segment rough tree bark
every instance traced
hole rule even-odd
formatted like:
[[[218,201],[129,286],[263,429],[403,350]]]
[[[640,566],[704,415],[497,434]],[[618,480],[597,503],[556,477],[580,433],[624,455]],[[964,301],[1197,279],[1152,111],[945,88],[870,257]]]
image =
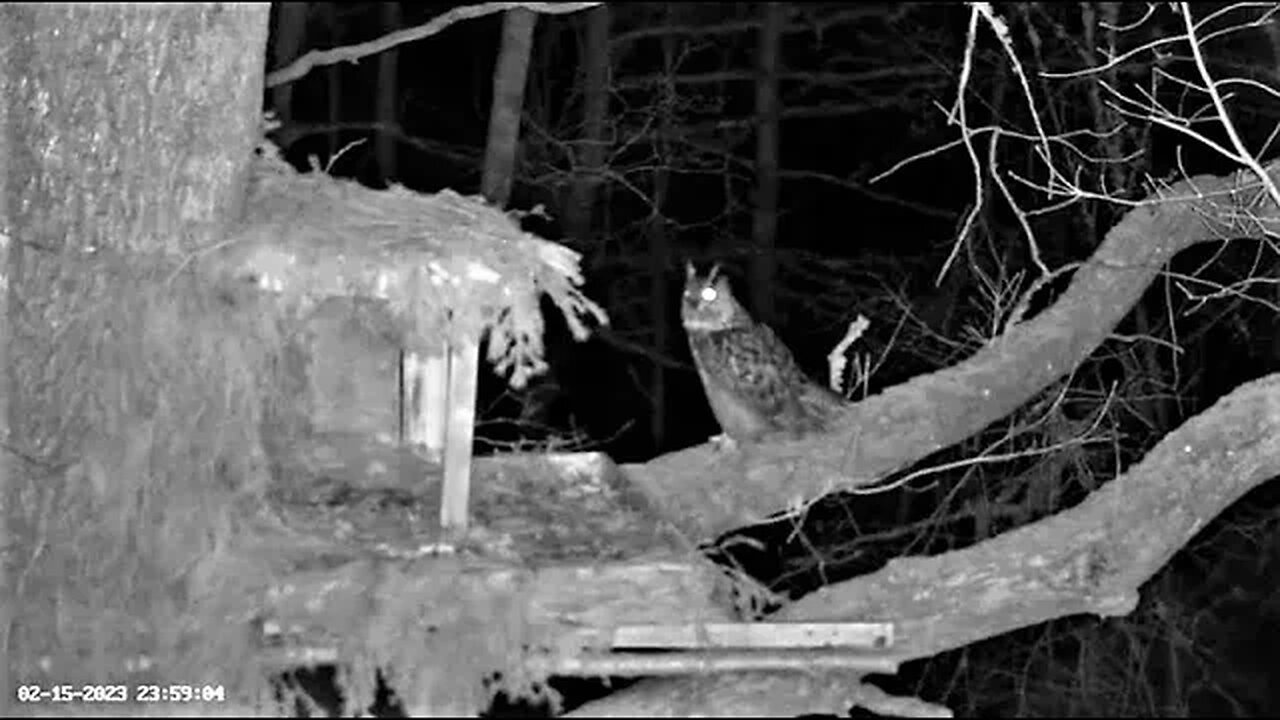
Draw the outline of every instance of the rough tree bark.
[[[51,290],[45,279],[55,273],[61,258],[97,247],[188,254],[219,236],[224,227],[237,219],[248,165],[259,130],[268,5],[5,5],[0,12],[5,57],[0,66],[6,92],[3,135],[3,228],[13,239],[5,275],[11,282],[10,299],[30,299]],[[60,491],[46,482],[37,487],[22,473],[4,478],[5,529],[24,528],[23,505],[13,501],[20,492],[27,500]],[[32,661],[14,630],[23,620],[9,615],[0,626],[0,645],[7,670],[31,669]],[[6,538],[6,562],[23,563],[35,549],[36,534],[20,531]],[[22,389],[21,401],[33,410],[40,401],[36,389]],[[23,437],[10,436],[6,446],[37,456],[37,450],[23,447]],[[4,688],[2,705],[15,700],[10,688]],[[18,302],[11,320],[22,322]],[[40,680],[24,673],[24,683]]]
[[[8,209],[8,174],[0,170],[0,241],[0,374],[0,438],[0,547],[9,547],[16,539],[14,535],[15,527],[6,508],[13,507],[14,491],[22,461],[7,450],[12,442],[10,412],[15,406],[10,397],[18,390],[18,378],[11,360],[11,313],[16,313],[19,307],[18,300],[14,295],[12,280],[21,267],[21,248],[11,242],[12,225]],[[13,553],[0,553],[0,631],[0,653],[10,658],[11,641],[10,630],[14,611],[13,586],[15,559]],[[16,27],[10,22],[12,15],[7,10],[0,10],[0,68],[12,68],[15,61],[12,52]],[[10,662],[2,662],[0,666],[0,699],[0,711],[7,708],[14,693]],[[9,131],[11,110],[7,103],[0,103],[0,157],[8,157],[10,153]],[[13,97],[16,88],[11,73],[0,73],[0,97]]]

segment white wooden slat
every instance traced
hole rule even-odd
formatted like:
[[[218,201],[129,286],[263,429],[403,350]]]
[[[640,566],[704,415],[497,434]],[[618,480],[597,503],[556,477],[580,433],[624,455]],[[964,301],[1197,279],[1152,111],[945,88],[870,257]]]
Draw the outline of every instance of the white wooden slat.
[[[613,648],[728,648],[783,649],[836,647],[878,649],[888,648],[893,643],[893,625],[888,623],[696,623],[672,625],[652,625],[622,626],[613,631]]]
[[[447,418],[448,362],[446,354],[423,356],[406,352],[404,356],[404,384],[402,404],[405,409],[407,442],[424,448],[430,460],[439,461],[443,454]]]
[[[423,368],[420,395],[422,408],[420,412],[422,428],[422,438],[419,442],[423,444],[429,458],[438,462],[443,456],[448,418],[449,368],[449,357],[442,351],[441,353],[423,358],[419,361]]]
[[[462,532],[467,527],[476,398],[478,375],[478,342],[471,341],[451,347],[449,355],[447,428],[445,438],[443,483],[440,512],[440,522],[443,529]]]

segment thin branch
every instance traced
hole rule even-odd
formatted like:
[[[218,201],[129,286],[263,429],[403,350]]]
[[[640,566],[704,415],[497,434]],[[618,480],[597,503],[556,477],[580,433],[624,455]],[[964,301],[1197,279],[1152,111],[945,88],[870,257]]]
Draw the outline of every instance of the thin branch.
[[[1196,67],[1206,87],[1206,91],[1214,105],[1220,121],[1236,151],[1234,159],[1247,166],[1261,181],[1274,202],[1280,207],[1280,191],[1255,157],[1246,148],[1231,119],[1215,83],[1209,74],[1200,45],[1195,35],[1197,25],[1192,22],[1191,11],[1188,3],[1183,2],[1178,5],[1186,27]],[[1234,157],[1230,153],[1226,157]]]
[[[381,52],[405,43],[431,36],[458,22],[518,8],[546,14],[561,14],[575,12],[602,4],[601,2],[490,2],[477,5],[461,6],[447,11],[422,25],[397,31],[367,42],[325,50],[312,50],[286,67],[266,74],[266,87],[271,88],[300,79],[317,66],[331,65],[343,61],[355,62],[361,58]]]
[[[1045,164],[1051,176],[1058,174],[1052,159],[1050,144],[1040,118],[1041,113],[1038,109],[1025,72],[1014,48],[1007,25],[995,15],[989,3],[974,3],[977,10],[990,26],[1000,42],[1015,74],[1018,79],[1027,102]]]
[[[481,161],[481,152],[461,145],[454,145],[409,134],[397,123],[377,121],[343,121],[341,122],[307,123],[294,123],[276,130],[272,138],[281,149],[286,149],[305,137],[339,131],[381,133],[393,138],[397,142],[409,146],[426,154],[469,167],[478,166]]]
[[[1042,276],[1050,275],[1050,271],[1042,259],[1034,231],[1027,219],[1027,215],[1018,204],[1001,175],[997,154],[998,143],[1001,133],[997,132],[992,135],[988,150],[988,171],[997,187],[1009,205],[1026,236],[1031,260]],[[1047,148],[1048,139],[1044,138],[1044,143]],[[1046,152],[1046,162],[1049,159]],[[1051,175],[1058,174],[1051,171]]]
[[[966,34],[966,45],[957,92],[956,103],[949,115],[949,122],[955,122],[960,126],[963,144],[969,157],[974,177],[974,201],[966,215],[950,252],[938,274],[935,282],[940,283],[957,256],[960,248],[976,220],[981,209],[984,190],[981,168],[968,126],[967,115],[967,106],[964,97],[972,72],[979,14],[976,2],[971,8],[969,23]]]
[[[1157,7],[1155,3],[1150,3],[1141,17],[1134,22],[1127,25],[1113,25],[1105,21],[1100,22],[1100,26],[1108,31],[1116,33],[1124,33],[1138,28],[1155,14]]]
[[[1259,27],[1264,27],[1269,25],[1277,10],[1274,3],[1238,3],[1224,7],[1206,16],[1194,25],[1194,30],[1189,33],[1193,38],[1199,29],[1218,17],[1238,9],[1255,7],[1260,5],[1269,9],[1259,17],[1251,21],[1223,28],[1212,32],[1199,38],[1202,45],[1214,39],[1237,31]],[[1180,3],[1182,7],[1188,3]]]

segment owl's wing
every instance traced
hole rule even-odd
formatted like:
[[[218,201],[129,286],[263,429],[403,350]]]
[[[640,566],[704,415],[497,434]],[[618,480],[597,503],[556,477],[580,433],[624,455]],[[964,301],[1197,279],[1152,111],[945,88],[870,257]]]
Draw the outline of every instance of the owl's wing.
[[[768,356],[780,383],[793,387],[799,387],[802,383],[810,382],[808,378],[799,367],[789,349],[773,331],[769,326],[762,324],[756,324],[752,333],[761,348],[761,353]]]
[[[732,334],[731,345],[727,350],[728,370],[726,377],[733,385],[732,390],[757,409],[777,427],[784,430],[810,430],[820,425],[819,418],[805,401],[813,384],[802,372],[789,350],[767,325],[757,324]]]
[[[814,381],[803,372],[787,347],[768,326],[761,324],[756,327],[759,341],[773,360],[778,384],[789,391],[777,407],[779,424],[788,429],[806,432],[826,429],[830,423],[848,404],[845,399],[825,386]]]
[[[689,332],[691,347],[711,405],[723,429],[728,435],[757,436],[768,431],[783,431],[798,435],[824,429],[834,410],[844,404],[841,399],[805,376],[789,350],[767,325],[752,324],[709,333]]]

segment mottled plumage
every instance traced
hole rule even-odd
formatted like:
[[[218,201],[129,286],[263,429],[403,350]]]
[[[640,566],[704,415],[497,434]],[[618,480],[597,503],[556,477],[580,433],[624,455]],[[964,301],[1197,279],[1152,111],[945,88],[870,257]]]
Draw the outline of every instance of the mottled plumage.
[[[824,429],[828,421],[844,402],[839,396],[805,376],[786,347],[767,325],[755,322],[733,296],[726,279],[714,267],[706,277],[698,277],[691,265],[687,265],[687,279],[682,302],[682,319],[691,347],[693,359],[703,383],[711,408],[725,435],[733,441],[758,440],[768,434],[783,433],[793,437]]]

